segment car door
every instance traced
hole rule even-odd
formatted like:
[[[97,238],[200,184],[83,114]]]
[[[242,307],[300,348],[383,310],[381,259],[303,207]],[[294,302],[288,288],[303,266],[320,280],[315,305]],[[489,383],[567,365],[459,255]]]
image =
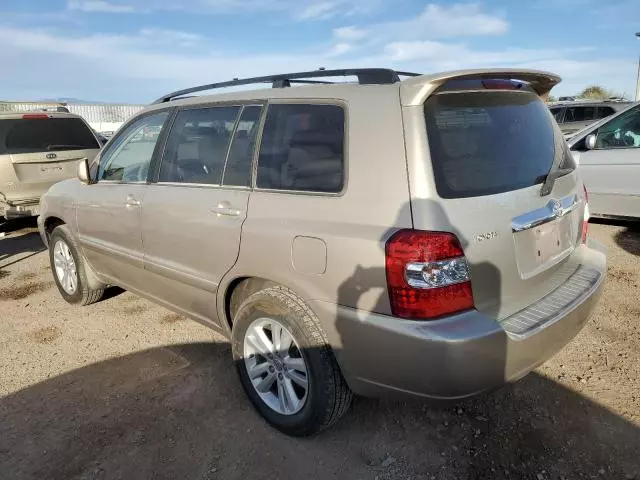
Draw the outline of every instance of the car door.
[[[151,126],[162,128],[169,117],[169,110],[159,112],[148,114],[135,120],[121,131],[98,157],[99,162],[92,166],[92,175],[96,180],[93,184],[83,186],[83,192],[78,196],[77,219],[79,239],[87,260],[97,272],[109,278],[113,283],[127,288],[138,289],[144,285],[142,240],[140,225],[140,210],[147,187],[147,179],[150,165],[159,142],[160,135],[143,138],[142,131]]]
[[[590,193],[590,208],[592,213],[602,215],[640,217],[640,106],[637,106],[601,125],[597,130],[591,133],[596,135],[595,147],[590,150],[584,150],[580,152],[580,168],[583,179]]]
[[[157,173],[157,181],[149,186],[142,209],[142,233],[144,248],[144,266],[153,278],[148,285],[148,293],[166,304],[200,320],[217,322],[216,305],[216,294],[221,278],[235,263],[239,252],[241,229],[246,216],[250,192],[252,164],[262,109],[260,105],[226,105],[182,109],[176,114]]]

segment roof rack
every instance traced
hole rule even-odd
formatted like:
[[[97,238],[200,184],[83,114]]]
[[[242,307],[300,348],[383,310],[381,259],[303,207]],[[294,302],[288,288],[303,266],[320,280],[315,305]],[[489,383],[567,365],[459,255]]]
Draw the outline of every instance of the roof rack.
[[[272,88],[282,88],[289,87],[293,84],[330,84],[335,82],[318,80],[309,80],[314,78],[348,76],[357,76],[359,84],[392,84],[400,81],[400,76],[420,76],[416,73],[396,71],[391,69],[375,68],[349,69],[328,70],[321,68],[314,71],[299,72],[273,75],[240,79],[236,78],[232,80],[204,85],[176,91],[168,94],[153,102],[155,104],[168,102],[177,97],[197,92],[234,86],[264,83],[272,83]]]

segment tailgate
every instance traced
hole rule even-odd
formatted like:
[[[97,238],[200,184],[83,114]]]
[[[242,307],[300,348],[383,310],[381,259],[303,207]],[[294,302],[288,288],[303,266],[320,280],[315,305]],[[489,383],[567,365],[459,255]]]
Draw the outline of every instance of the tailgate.
[[[0,191],[4,192],[8,200],[15,198],[39,198],[51,185],[65,179],[74,178],[77,174],[78,161],[85,157],[92,159],[98,153],[97,149],[62,151],[36,154],[9,155],[10,165],[13,170],[13,181],[7,182],[13,184],[11,189],[0,187]]]
[[[13,118],[0,119],[0,191],[8,201],[38,199],[53,184],[62,180],[75,177],[77,170],[77,161],[85,157],[93,159],[99,150],[99,144],[87,124],[80,117],[35,113]]]
[[[461,243],[469,266],[475,305],[476,309],[496,318],[501,319],[526,307],[548,294],[568,279],[578,266],[577,258],[572,255],[580,240],[581,226],[583,211],[583,200],[576,187],[578,180],[576,174],[570,174],[557,180],[551,195],[542,199],[539,195],[540,186],[489,196],[454,200],[422,201],[413,200],[412,204],[415,227],[424,230],[444,230],[456,234]]]
[[[475,308],[496,318],[503,318],[526,307],[549,293],[569,277],[578,267],[577,256],[572,254],[580,242],[584,203],[582,183],[562,135],[547,108],[530,85],[502,79],[494,83],[485,76],[478,79],[465,79],[444,83],[426,98],[423,105],[404,107],[414,227],[421,230],[450,231],[458,236],[469,264]],[[550,194],[541,196],[541,188],[548,172],[554,167],[562,167],[564,174],[555,180]]]

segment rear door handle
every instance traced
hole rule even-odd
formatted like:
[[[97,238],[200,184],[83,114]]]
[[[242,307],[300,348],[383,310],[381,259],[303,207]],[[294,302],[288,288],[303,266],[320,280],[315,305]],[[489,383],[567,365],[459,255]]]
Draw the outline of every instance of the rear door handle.
[[[128,195],[125,202],[125,206],[128,207],[135,207],[140,206],[141,202],[138,200],[132,195]]]
[[[235,217],[240,216],[241,212],[240,210],[235,208],[231,207],[229,203],[225,201],[219,203],[216,207],[212,208],[212,212],[216,213],[218,216],[222,215],[227,216],[231,216]]]

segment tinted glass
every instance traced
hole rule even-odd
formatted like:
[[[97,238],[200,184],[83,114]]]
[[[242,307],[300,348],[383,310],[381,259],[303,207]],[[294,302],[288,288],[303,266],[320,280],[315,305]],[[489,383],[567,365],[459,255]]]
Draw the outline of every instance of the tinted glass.
[[[574,122],[589,121],[595,119],[596,115],[596,106],[578,106],[576,107],[567,107],[565,115],[564,122]]]
[[[224,173],[223,184],[233,186],[250,186],[251,176],[252,162],[262,109],[260,106],[248,106],[243,108],[240,119],[236,128],[231,146]]]
[[[160,171],[159,182],[171,182],[219,185],[221,182],[230,141],[241,107],[219,107],[185,110],[178,113],[168,138],[167,144]]]
[[[598,129],[595,148],[600,149],[623,148],[636,148],[640,147],[640,107],[635,107],[606,123]]]
[[[285,104],[275,104],[269,106],[263,134],[258,164],[257,186],[263,188],[286,190],[323,192],[341,192],[344,181],[344,126],[345,118],[343,108],[332,105]]]
[[[535,94],[522,92],[514,93],[482,91],[478,92],[436,94],[428,99],[424,108],[430,150],[438,194],[444,198],[458,198],[494,194],[529,187],[542,181],[552,165],[555,155],[560,155],[568,168],[571,162],[566,145],[558,128],[546,106]]]
[[[562,121],[563,115],[564,107],[559,107],[555,108],[551,108],[550,110],[556,121],[559,123]]]
[[[599,119],[607,117],[615,113],[615,111],[612,107],[602,106],[598,108],[597,117]]]
[[[79,118],[41,118],[37,119],[12,119],[0,120],[0,154],[15,154],[84,149],[97,149],[101,147],[87,125]]]
[[[146,181],[150,163],[162,128],[168,116],[167,111],[143,117],[131,124],[114,139],[103,153],[101,157],[98,179],[103,180],[131,182],[139,182]]]

